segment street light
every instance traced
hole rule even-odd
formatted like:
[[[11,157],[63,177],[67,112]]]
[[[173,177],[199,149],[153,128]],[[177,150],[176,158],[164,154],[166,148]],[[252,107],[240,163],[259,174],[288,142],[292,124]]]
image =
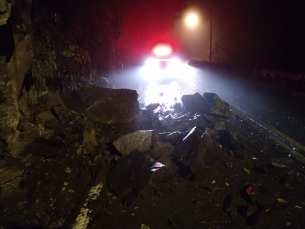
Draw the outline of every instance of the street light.
[[[186,18],[186,24],[190,27],[195,27],[198,23],[198,19],[197,15],[193,14],[189,14]]]

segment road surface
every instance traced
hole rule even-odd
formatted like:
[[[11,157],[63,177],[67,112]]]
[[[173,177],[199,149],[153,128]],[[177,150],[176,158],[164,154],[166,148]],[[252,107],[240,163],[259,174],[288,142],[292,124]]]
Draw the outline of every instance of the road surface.
[[[181,95],[198,93],[211,92],[218,94],[222,100],[228,102],[231,108],[237,112],[243,117],[250,120],[264,129],[272,135],[277,137],[292,149],[302,154],[305,152],[305,97],[299,94],[290,93],[277,90],[270,85],[266,85],[256,84],[250,81],[244,76],[244,80],[231,74],[222,73],[216,70],[209,70],[202,68],[197,68],[187,65],[187,63],[183,63],[173,69],[167,70],[146,69],[143,67],[137,67],[126,70],[115,77],[114,84],[115,88],[130,88],[138,91],[139,95],[139,100],[142,106],[152,103],[162,103],[169,107],[176,102],[181,102]]]

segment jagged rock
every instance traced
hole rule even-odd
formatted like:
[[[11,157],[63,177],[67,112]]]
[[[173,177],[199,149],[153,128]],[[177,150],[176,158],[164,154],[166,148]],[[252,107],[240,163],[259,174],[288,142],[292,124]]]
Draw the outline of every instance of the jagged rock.
[[[46,134],[47,132],[46,136],[47,138],[51,138],[55,137],[55,130],[50,129],[46,129]]]
[[[20,159],[10,158],[9,159],[2,162],[1,161],[0,168],[0,185],[4,185],[3,184],[23,175],[25,168],[24,164],[23,163],[22,164]]]
[[[158,141],[158,133],[155,131],[137,131],[130,133],[121,137],[114,142],[113,144],[120,153],[124,156],[125,156],[135,149],[137,149],[142,152],[146,151],[146,150],[150,149],[150,147]]]
[[[218,131],[225,130],[226,130],[226,123],[223,121],[217,121],[214,127],[214,129]]]
[[[208,114],[204,114],[203,117],[206,122],[213,124],[214,127],[215,125],[219,119],[219,117],[210,115]]]
[[[154,121],[154,129],[155,129],[159,132],[170,132],[172,130],[169,126],[166,120],[164,119],[162,120],[158,119]]]
[[[76,142],[80,140],[80,134],[76,132],[74,132],[72,131],[69,135],[65,136],[65,142],[66,146],[70,144],[74,144],[72,143]]]
[[[226,162],[225,153],[215,141],[211,138],[204,134],[202,137],[201,141],[199,142],[197,147],[191,152],[187,158],[186,163],[189,167],[190,168],[192,173],[196,178],[196,179],[202,175],[206,174],[207,170],[210,172],[208,173],[217,172],[222,165],[225,160]]]
[[[206,127],[205,130],[205,134],[210,137],[216,139],[218,138],[219,134],[219,132],[213,129]]]
[[[173,151],[175,147],[173,146],[168,142],[158,142],[153,145],[153,149],[151,149],[145,152],[148,155],[153,159],[158,158],[161,156],[169,156]]]
[[[211,123],[206,121],[204,118],[204,116],[200,114],[195,114],[194,116],[194,120],[196,120],[196,126],[199,128],[203,130],[207,127],[212,127],[215,125]]]
[[[94,130],[90,129],[84,129],[82,137],[83,139],[82,144],[83,154],[87,155],[93,153],[95,150],[97,145],[98,145],[96,137],[96,134]]]
[[[178,113],[183,111],[183,107],[181,103],[176,103],[173,105],[173,110],[174,108],[175,112],[179,112]]]
[[[17,158],[19,157],[21,152],[23,152],[28,144],[28,142],[16,142],[16,143],[12,145],[10,149],[10,154],[13,156],[11,157]]]
[[[28,121],[23,119],[20,119],[20,121],[17,127],[17,130],[20,131],[19,140],[19,141],[23,142],[27,142],[27,143],[31,142],[35,139],[43,135],[44,131],[41,126],[42,125],[36,125],[38,124],[32,121]]]
[[[72,127],[68,124],[59,123],[56,119],[51,119],[53,120],[48,120],[44,122],[44,126],[48,129],[54,130],[54,136],[59,136],[63,137],[67,135],[71,134],[71,132],[75,132],[74,128]]]
[[[144,190],[144,189],[149,183],[150,178],[152,174],[151,167],[154,163],[153,159],[138,150],[135,150],[120,160],[117,165],[114,166],[108,174],[107,181],[110,187],[114,192],[118,196],[122,198],[129,204],[130,204],[137,198],[138,194]]]
[[[172,148],[173,149],[174,149],[174,145],[173,147],[172,144],[168,142],[164,141],[165,142],[158,142],[153,145],[153,149],[157,151],[162,150],[165,148],[169,150],[170,152]]]
[[[53,122],[58,122],[56,118],[54,116],[50,111],[45,111],[37,115],[36,119],[43,122],[49,121],[51,120]]]
[[[22,155],[26,156],[30,154],[34,155],[35,156],[42,156],[45,158],[55,158],[65,151],[65,144],[61,141],[56,140],[52,139],[38,138],[33,142],[28,145],[28,146],[22,154]]]
[[[101,194],[103,188],[104,190],[104,183],[100,183],[93,186],[92,186],[88,189],[85,191],[87,192],[82,195],[86,198],[83,198],[75,209],[73,209],[72,214],[70,214],[62,228],[79,229],[84,228],[88,228],[90,225],[90,221],[94,220],[99,212],[101,211],[101,207],[98,202],[101,200]],[[76,215],[73,214],[78,214]]]
[[[4,0],[0,1],[0,10],[1,14],[0,19],[0,26],[4,25],[6,24],[8,19],[11,15],[11,9],[12,3],[11,3],[7,1]]]
[[[46,94],[42,96],[38,99],[39,106],[44,110],[47,111],[51,111],[51,109],[56,107],[62,105],[63,103],[60,97],[56,95],[48,94]]]
[[[148,105],[144,108],[148,111],[152,111],[158,108],[160,105],[159,103],[152,103]]]
[[[127,123],[139,119],[140,113],[139,104],[137,99],[139,94],[136,91],[127,89],[115,89],[103,88],[96,86],[90,85],[86,85],[77,91],[74,91],[66,96],[62,98],[65,105],[70,109],[80,114],[84,113],[87,117],[98,122],[106,123],[110,124],[117,123]]]
[[[26,170],[27,172],[5,184],[1,188],[0,203],[1,201],[0,216],[1,227],[7,228],[13,223],[21,228],[33,228],[38,227],[55,229],[61,227],[72,209],[76,206],[83,191],[89,183],[88,179],[89,169],[85,164],[85,160],[74,152],[62,154],[57,160],[52,159],[46,160],[40,157],[30,156],[26,163]]]
[[[56,118],[57,118],[59,122],[64,123],[69,123],[67,122],[71,121],[71,113],[62,106],[54,106],[56,107],[52,107],[51,110]]]
[[[177,148],[176,147],[171,155],[171,156],[178,157],[183,156],[187,156],[196,146],[201,139],[202,133],[198,128],[194,127],[184,138]]]
[[[189,112],[196,113],[198,112],[205,113],[211,108],[213,104],[212,102],[207,100],[198,93],[193,94],[195,95],[183,95],[181,99],[185,107]]]
[[[196,126],[197,121],[195,119],[192,119],[188,120],[183,120],[175,121],[172,123],[173,129],[173,130],[178,131],[189,131],[195,126]]]
[[[208,109],[208,113],[220,116],[229,117],[231,116],[231,111],[230,111],[228,103],[222,101],[218,95],[214,93],[204,93],[204,97],[210,104],[214,104]]]
[[[152,120],[153,119],[143,119],[145,120],[141,120],[141,123],[140,121],[139,126],[140,130],[151,130],[153,129]]]
[[[133,122],[130,122],[123,124],[112,125],[112,132],[111,134],[106,132],[106,133],[103,133],[103,135],[107,134],[108,138],[109,136],[109,141],[113,141],[124,135],[137,131],[141,130],[140,126],[139,125],[136,121],[131,121]],[[152,128],[148,129],[151,130],[151,129]]]
[[[174,132],[173,132],[167,135],[163,140],[168,142],[172,144],[174,146],[181,141],[183,141],[181,140],[185,137],[185,133],[180,132],[176,131]]]
[[[178,169],[177,165],[173,162],[171,158],[165,155],[162,155],[159,159],[158,157],[158,162],[165,166],[161,168],[154,172],[152,176],[152,180],[151,185],[152,183],[153,187],[158,188],[158,186],[160,186],[162,182],[166,182],[171,180],[174,176],[178,174]]]

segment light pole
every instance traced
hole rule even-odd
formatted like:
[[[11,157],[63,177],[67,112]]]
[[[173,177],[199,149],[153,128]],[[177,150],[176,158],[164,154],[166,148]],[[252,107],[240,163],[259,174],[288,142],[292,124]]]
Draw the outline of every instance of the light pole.
[[[210,3],[210,46],[209,61],[211,64],[213,56],[212,50],[213,48],[212,41],[212,24],[213,26],[212,22],[213,6],[213,0],[211,0]],[[192,13],[193,14],[189,14],[186,18],[186,23],[188,27],[193,28],[197,26],[198,22],[198,18],[196,14]]]
[[[188,27],[192,30],[196,29],[194,28],[197,27],[198,23],[199,19],[198,21],[198,16],[194,13],[189,13],[185,18],[185,22],[187,27]],[[190,47],[194,47],[192,45],[188,48],[191,49],[193,49]]]
[[[213,4],[212,5],[213,1],[214,0],[211,0],[210,13],[210,51],[209,60],[211,64],[212,61],[212,18]]]

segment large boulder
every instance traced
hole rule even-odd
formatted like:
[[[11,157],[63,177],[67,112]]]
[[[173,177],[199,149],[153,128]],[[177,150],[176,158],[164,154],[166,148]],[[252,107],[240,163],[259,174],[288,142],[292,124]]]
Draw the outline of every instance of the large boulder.
[[[127,89],[116,89],[102,88],[97,86],[91,85],[86,85],[77,91],[74,91],[61,99],[67,107],[72,110],[80,114],[85,114],[89,118],[95,121],[105,123],[111,124],[116,123],[128,123],[140,118],[140,112],[138,100],[138,94],[136,91]]]
[[[159,137],[158,138],[158,133],[155,131],[146,131],[140,130],[142,131],[136,131],[123,136],[117,139],[113,144],[120,153],[124,156],[125,156],[135,149],[137,149],[142,152],[143,152],[149,149],[153,146],[153,144],[157,142]]]
[[[51,111],[52,108],[62,105],[63,102],[62,101],[60,97],[56,95],[49,94],[45,94],[38,99],[38,103],[41,108],[46,111]]]
[[[173,151],[175,147],[168,142],[164,141],[165,142],[158,142],[154,144],[152,149],[150,149],[145,153],[147,154],[154,159],[158,158],[162,156],[170,156]]]
[[[204,93],[204,97],[209,103],[214,104],[209,108],[208,113],[211,114],[223,117],[229,117],[231,116],[231,112],[228,103],[222,101],[218,95],[214,93]]]
[[[152,174],[151,168],[154,164],[154,160],[147,155],[143,153],[138,150],[134,150],[128,155],[120,160],[118,164],[109,172],[107,177],[107,181],[110,187],[116,195],[120,197],[130,205],[146,187],[149,183],[150,178]],[[150,195],[153,195],[152,191]]]
[[[183,138],[183,139],[181,143],[179,144],[177,148],[175,148],[171,155],[171,156],[175,157],[179,157],[181,156],[185,157],[196,147],[198,143],[201,139],[202,133],[203,135],[202,131],[195,127]]]
[[[189,112],[194,113],[201,112],[199,113],[216,115],[222,117],[229,117],[231,114],[228,103],[222,101],[218,95],[214,93],[204,93],[203,96],[198,93],[193,94],[195,95],[183,95],[181,99],[185,107]]]
[[[213,104],[205,99],[203,96],[198,93],[193,94],[195,95],[183,95],[181,99],[187,111],[194,113],[200,112],[203,113],[207,112],[212,106]]]
[[[50,158],[55,158],[57,157],[66,150],[65,144],[61,141],[53,139],[37,138],[37,139],[28,145],[24,152],[20,154],[27,157],[30,153],[31,154],[35,156],[42,156],[47,159]]]
[[[144,200],[147,200],[155,195],[156,190],[164,189],[163,185],[172,180],[178,171],[177,167],[169,157],[163,156],[162,155],[158,161],[154,160],[146,154],[141,152],[137,150],[134,150],[128,155],[120,160],[117,165],[115,165],[107,175],[107,181],[110,187],[117,196],[121,198],[125,201],[127,205],[134,203],[139,196]]]
[[[208,170],[208,174],[216,173],[221,167],[226,160],[225,156],[226,154],[225,153],[219,145],[211,138],[205,134],[204,133],[201,140],[196,147],[189,155],[187,158],[186,163],[189,167],[194,177],[198,178],[199,177],[206,174]]]

